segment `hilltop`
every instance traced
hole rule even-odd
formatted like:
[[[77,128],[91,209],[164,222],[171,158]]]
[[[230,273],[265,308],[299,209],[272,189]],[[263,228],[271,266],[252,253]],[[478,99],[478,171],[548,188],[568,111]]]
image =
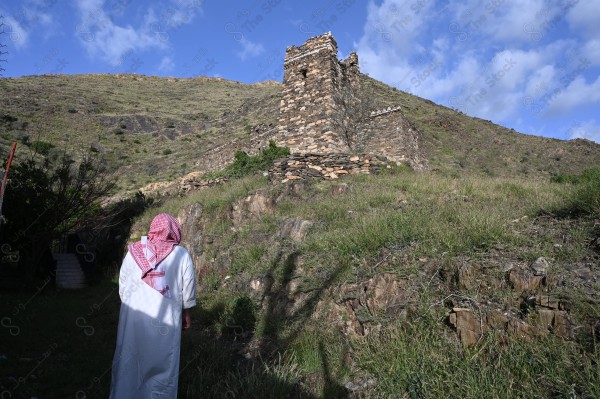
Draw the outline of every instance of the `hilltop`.
[[[107,158],[119,179],[120,191],[134,191],[150,182],[171,181],[192,171],[204,172],[217,169],[232,160],[234,150],[258,151],[250,145],[253,138],[277,126],[282,87],[277,81],[247,84],[217,78],[198,78],[188,79],[152,77],[137,75],[46,75],[0,79],[0,133],[3,155],[12,139],[20,142],[17,158],[28,153],[26,143],[42,141],[70,151],[91,149]],[[600,145],[584,140],[563,141],[522,134],[481,119],[471,117],[394,88],[361,74],[361,86],[373,109],[401,106],[404,114],[423,133],[422,149],[431,169],[448,175],[483,174],[493,176],[521,176],[544,177],[564,173],[576,173],[592,165],[600,165]]]

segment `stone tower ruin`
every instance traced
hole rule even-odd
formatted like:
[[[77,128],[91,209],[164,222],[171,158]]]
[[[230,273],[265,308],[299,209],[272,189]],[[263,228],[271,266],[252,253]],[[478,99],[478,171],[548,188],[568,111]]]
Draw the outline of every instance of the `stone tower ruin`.
[[[287,47],[284,64],[283,90],[278,127],[280,140],[294,152],[303,153],[307,152],[324,153],[347,152],[349,149],[341,128],[344,124],[350,110],[360,102],[358,94],[360,87],[360,74],[357,55],[353,51],[346,60],[340,62],[337,57],[337,43],[330,32],[310,39],[300,46]]]
[[[373,167],[373,160],[377,159],[387,165],[405,163],[417,170],[426,169],[426,162],[420,150],[422,134],[405,116],[400,106],[388,107],[382,110],[371,110],[368,97],[361,100],[361,77],[357,54],[353,52],[343,62],[337,59],[337,43],[330,32],[308,39],[302,46],[291,46],[287,48],[284,63],[283,89],[277,131],[272,137],[278,145],[289,147],[294,157],[293,166],[286,170],[281,162],[277,173],[281,180],[300,178],[296,173],[305,166],[311,171],[307,175],[322,173],[326,176],[349,173],[368,173]]]

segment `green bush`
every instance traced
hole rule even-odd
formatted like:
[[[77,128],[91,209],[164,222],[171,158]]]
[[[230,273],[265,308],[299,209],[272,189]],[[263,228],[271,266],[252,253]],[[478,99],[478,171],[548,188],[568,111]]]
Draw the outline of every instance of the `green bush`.
[[[571,208],[574,213],[583,214],[591,215],[596,217],[600,217],[600,177],[599,179],[587,181],[579,186],[572,195],[571,202]]]
[[[55,147],[53,144],[43,141],[33,141],[31,144],[31,148],[37,153],[41,155],[47,156],[49,153],[51,149]]]
[[[564,183],[574,184],[578,184],[586,182],[595,181],[593,180],[600,181],[600,168],[591,168],[583,171],[581,175],[568,175],[564,174],[556,175],[551,177],[551,182],[566,184]]]
[[[274,141],[270,141],[268,147],[260,151],[258,155],[254,156],[249,156],[245,151],[236,151],[234,155],[235,161],[226,167],[222,175],[229,178],[237,178],[249,175],[259,171],[268,169],[276,159],[289,155],[289,148],[285,147],[278,147]]]

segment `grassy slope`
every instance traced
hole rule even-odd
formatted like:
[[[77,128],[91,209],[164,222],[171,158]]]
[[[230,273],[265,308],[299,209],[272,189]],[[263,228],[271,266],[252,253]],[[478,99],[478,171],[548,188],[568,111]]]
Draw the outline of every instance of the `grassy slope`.
[[[394,174],[376,177],[360,176],[346,180],[351,188],[346,194],[331,196],[332,182],[317,183],[278,202],[274,212],[233,228],[229,213],[233,203],[255,189],[268,186],[264,178],[250,177],[169,201],[138,219],[134,236],[144,231],[154,213],[166,211],[176,214],[187,204],[201,202],[207,214],[203,228],[206,258],[216,260],[202,265],[201,305],[196,311],[195,331],[185,339],[180,389],[183,397],[229,397],[336,397],[344,394],[343,385],[349,381],[374,380],[363,397],[523,397],[600,397],[599,352],[594,341],[564,341],[553,336],[527,343],[509,340],[502,345],[490,334],[475,351],[461,349],[455,334],[442,323],[446,309],[441,301],[447,293],[436,271],[465,259],[499,268],[510,262],[530,262],[542,255],[551,260],[554,274],[573,264],[597,264],[598,255],[589,244],[594,220],[539,217],[539,210],[564,208],[573,187],[548,183],[539,177],[553,173],[575,171],[600,163],[598,145],[582,142],[565,142],[522,135],[464,115],[366,79],[366,86],[375,91],[374,108],[401,103],[407,116],[424,132],[424,149],[436,174]],[[18,121],[3,124],[3,140],[24,134],[71,148],[100,143],[125,177],[124,189],[180,175],[208,148],[245,135],[252,125],[275,122],[280,87],[276,85],[249,85],[210,79],[170,80],[99,75],[42,77],[0,80],[2,112],[18,117]],[[26,378],[13,396],[64,397],[83,387],[105,398],[109,376],[99,376],[110,364],[117,316],[114,284],[81,293],[50,292],[7,295],[2,301],[2,313],[21,328],[16,336],[4,323],[0,332],[3,376]],[[381,317],[385,332],[379,338],[349,338],[313,319],[317,301],[345,281],[362,281],[382,271],[408,277],[421,296],[422,305],[408,323],[400,319]],[[284,295],[285,280],[300,272],[279,257],[287,251],[300,256],[304,277],[299,291],[310,299],[309,306],[286,316],[269,305],[258,313],[254,331],[227,332],[234,300],[248,292],[248,280],[269,271],[276,277],[275,290]],[[292,216],[316,222],[301,244],[275,238],[281,221]],[[586,296],[580,303],[576,299],[571,313],[576,320],[600,318],[597,307],[586,307]],[[510,292],[487,293],[476,290],[462,293],[478,301],[499,300],[512,296]],[[248,361],[241,355],[254,345],[273,356]],[[132,115],[147,116],[157,135],[128,118]],[[397,251],[395,260],[378,266],[381,249]],[[67,384],[57,385],[66,366],[78,371]],[[167,166],[149,175],[148,166],[165,162]],[[580,287],[566,286],[567,294],[580,295]],[[86,335],[82,321],[96,328],[91,336]],[[14,389],[13,381],[2,379],[2,388]],[[49,350],[49,357],[38,367],[36,362]],[[162,152],[165,144],[174,152],[168,156]],[[600,291],[597,284],[586,288]],[[72,134],[65,140],[66,127]]]
[[[146,213],[134,227],[134,237],[142,233],[153,215],[161,210],[177,214],[185,205],[198,202],[204,205],[203,236],[212,238],[203,244],[207,264],[199,264],[204,327],[219,337],[217,341],[234,339],[244,352],[256,347],[275,356],[260,362],[259,370],[276,368],[289,384],[287,393],[298,389],[312,397],[342,397],[345,383],[372,379],[377,382],[362,393],[363,397],[492,398],[515,398],[566,397],[573,394],[586,399],[599,396],[600,376],[596,367],[600,352],[585,326],[573,342],[552,336],[531,341],[519,341],[488,334],[475,350],[462,349],[456,336],[443,321],[448,309],[444,299],[451,293],[511,311],[519,294],[506,287],[491,290],[483,283],[469,290],[452,291],[443,278],[462,263],[480,265],[488,274],[502,278],[506,264],[529,264],[542,255],[551,261],[551,276],[561,276],[575,264],[597,265],[598,253],[589,245],[594,233],[594,219],[539,216],[541,209],[558,212],[568,206],[574,188],[545,181],[478,176],[457,179],[436,174],[395,173],[382,176],[359,176],[345,180],[351,189],[345,194],[331,195],[331,189],[336,182],[320,182],[279,200],[273,213],[248,219],[240,226],[234,226],[228,213],[232,204],[250,192],[267,184],[261,177],[251,177],[170,201]],[[334,290],[345,282],[361,282],[383,272],[405,277],[420,298],[416,311],[407,320],[386,315],[370,315],[383,325],[383,335],[350,339],[334,327],[333,319],[316,319],[318,300],[329,301]],[[253,340],[244,339],[243,328],[232,338],[224,332],[231,323],[231,306],[240,295],[250,295],[249,280],[268,272],[276,277],[270,297],[284,304],[302,300],[308,305],[287,314],[268,300],[258,311]],[[600,286],[592,281],[585,287],[572,284],[568,277],[559,294],[570,299],[571,315],[577,323],[600,319],[597,305],[589,305],[590,290],[599,293]],[[292,216],[316,222],[302,244],[277,238],[279,223]],[[200,392],[200,381],[211,381],[221,387],[232,384],[236,393],[243,392],[233,375],[221,376],[198,368],[198,376],[190,381],[192,392]],[[300,277],[300,289],[291,299],[286,281]],[[381,251],[391,251],[392,261],[381,262]],[[246,387],[249,391],[265,389],[257,382]],[[294,254],[298,263],[287,263],[285,254]]]
[[[12,79],[0,79],[0,142],[3,155],[10,141],[28,136],[30,141],[41,140],[50,142],[60,148],[87,149],[92,143],[110,160],[120,180],[119,185],[122,190],[131,190],[156,181],[172,180],[194,170],[195,163],[206,151],[237,139],[247,139],[256,125],[276,125],[281,87],[279,83],[269,82],[248,85],[226,80],[205,78],[181,79],[150,77],[133,75],[57,75],[53,76],[34,76]],[[502,176],[528,175],[539,176],[560,173],[576,173],[592,165],[600,164],[600,145],[580,140],[568,142],[520,134],[477,118],[472,118],[426,100],[391,88],[363,75],[363,86],[374,109],[401,104],[405,113],[424,134],[423,149],[431,167],[449,174],[475,173]],[[26,146],[20,146],[20,157],[27,153]],[[14,117],[17,121],[7,121],[6,115]]]
[[[194,310],[194,329],[184,336],[180,380],[180,397],[248,398],[265,397],[335,398],[347,395],[344,384],[368,384],[358,397],[373,398],[532,398],[563,397],[593,398],[600,396],[599,349],[584,327],[572,342],[551,335],[531,341],[517,341],[488,334],[475,349],[462,349],[457,337],[443,321],[448,305],[443,300],[448,293],[442,270],[465,262],[482,265],[489,273],[501,274],[506,263],[529,263],[541,255],[551,260],[551,276],[559,276],[573,264],[598,264],[598,253],[589,244],[594,226],[594,219],[539,216],[540,209],[557,212],[568,206],[574,187],[533,180],[484,177],[453,178],[440,175],[397,172],[380,176],[357,176],[343,180],[350,186],[346,193],[333,195],[331,188],[339,182],[318,182],[280,197],[272,213],[247,219],[235,227],[229,215],[232,204],[258,188],[279,197],[282,189],[269,186],[263,176],[252,176],[171,200],[149,210],[135,223],[133,238],[144,232],[154,214],[164,211],[176,214],[187,204],[202,203],[205,213],[201,222],[206,263],[200,263],[199,307]],[[0,364],[2,389],[8,389],[14,397],[63,398],[84,390],[91,397],[106,397],[118,310],[114,280],[78,293],[49,290],[2,294],[0,309],[4,322],[0,331]],[[360,282],[380,273],[393,273],[410,281],[409,289],[421,295],[418,306],[408,319],[382,314],[371,315],[383,328],[381,336],[348,337],[335,327],[335,319],[317,319],[318,301],[330,301],[337,286],[345,282]],[[598,282],[589,281],[587,288],[569,284],[560,287],[564,296],[571,297],[571,315],[576,322],[600,319],[599,306],[588,303],[590,289],[600,293]],[[250,293],[249,280],[268,271],[276,278],[270,298],[259,307],[236,313],[235,308]],[[276,236],[282,221],[293,216],[316,222],[303,242],[297,243]],[[503,306],[515,294],[506,287],[490,292],[478,287],[456,293],[482,303],[490,300]],[[285,314],[272,299],[289,303],[308,297],[307,305]],[[286,284],[292,276],[301,277],[300,287],[292,298]],[[282,254],[294,254],[299,262],[290,264]],[[264,356],[248,359],[244,354],[262,352]],[[381,249],[394,256],[382,262]],[[65,368],[73,371],[67,382],[63,377]],[[254,312],[256,321],[247,316]]]
[[[173,179],[193,170],[195,161],[207,150],[240,137],[246,137],[252,127],[261,123],[276,123],[276,115],[269,110],[278,107],[279,85],[267,83],[248,85],[226,80],[205,78],[185,79],[169,79],[128,75],[59,75],[55,76],[36,76],[13,79],[0,79],[0,107],[2,114],[17,117],[17,121],[0,125],[3,143],[28,135],[30,141],[41,140],[50,142],[58,147],[73,150],[86,150],[94,142],[114,166],[121,178],[120,187],[128,189],[140,187],[149,182]],[[20,147],[21,154],[27,153],[24,145]]]

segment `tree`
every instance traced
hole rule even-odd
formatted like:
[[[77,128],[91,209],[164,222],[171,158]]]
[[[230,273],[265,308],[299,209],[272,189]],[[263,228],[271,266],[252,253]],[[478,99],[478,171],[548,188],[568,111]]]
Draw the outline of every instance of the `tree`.
[[[4,203],[4,214],[7,222],[2,228],[2,238],[4,247],[17,252],[21,269],[27,271],[27,277],[32,278],[39,275],[41,267],[40,263],[42,258],[54,239],[60,238],[64,234],[83,228],[99,220],[102,214],[101,201],[111,192],[115,185],[114,180],[109,177],[107,168],[102,160],[90,152],[84,153],[77,162],[67,154],[56,151],[41,157],[35,151],[29,159],[17,163],[11,172]]]
[[[7,47],[7,45],[0,42],[0,77],[2,76],[2,72],[6,70],[3,68],[2,63],[8,61],[3,57],[9,53],[7,51],[3,51],[2,49]],[[4,16],[0,14],[0,35],[2,35],[6,33],[5,29]]]

